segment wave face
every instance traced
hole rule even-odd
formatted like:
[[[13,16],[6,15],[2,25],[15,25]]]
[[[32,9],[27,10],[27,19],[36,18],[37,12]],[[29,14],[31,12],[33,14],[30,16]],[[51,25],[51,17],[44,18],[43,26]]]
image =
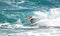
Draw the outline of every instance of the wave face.
[[[24,25],[27,24],[27,25],[32,24],[26,19],[29,19],[25,16],[34,16],[36,20],[36,22],[42,19],[42,20],[46,19],[50,20],[51,19],[59,18],[60,17],[59,14],[60,14],[59,11],[60,8],[58,7],[60,7],[59,4],[60,3],[59,0],[55,1],[57,0],[52,1],[54,0],[0,0],[0,5],[1,3],[0,8],[0,20],[1,18],[0,23],[6,23],[4,22],[13,23],[19,23],[20,25],[20,23]],[[36,17],[37,15],[37,19]],[[19,20],[20,18],[20,22]],[[27,21],[28,21],[28,22],[27,23]]]
[[[0,0],[0,35],[2,36],[38,36],[36,35],[41,36],[59,36],[59,35],[60,31],[59,33],[60,29],[59,30],[60,26],[60,0]],[[33,25],[30,20],[29,21],[29,16],[32,16],[34,21]],[[37,30],[37,31],[36,32],[36,30]],[[51,31],[53,32],[50,32]],[[11,35],[11,33],[12,33],[12,34]],[[58,34],[57,35],[57,33],[58,33]],[[24,34],[25,35],[23,35],[23,34]]]

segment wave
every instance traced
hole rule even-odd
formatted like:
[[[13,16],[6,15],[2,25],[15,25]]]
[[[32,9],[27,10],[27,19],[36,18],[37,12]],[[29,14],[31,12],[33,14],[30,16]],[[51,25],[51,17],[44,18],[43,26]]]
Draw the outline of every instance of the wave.
[[[60,26],[60,21],[59,23],[60,19],[60,15],[59,17],[60,13],[60,8],[51,8],[49,12],[48,10],[49,13],[45,13],[47,12],[43,13],[45,12],[35,11],[34,14],[37,15],[37,18],[40,19],[40,20],[33,24],[35,24],[47,26]]]
[[[57,26],[55,27],[60,26],[60,21],[59,23],[60,19],[60,18],[56,18],[58,19],[46,19],[38,21],[36,23],[35,22],[33,26],[25,26],[22,24],[17,24],[19,23],[15,24],[7,23],[2,23],[0,24],[0,28],[9,28],[13,29],[18,28],[29,28],[27,29],[34,28],[40,28],[40,26],[44,27],[43,26],[49,27],[50,26],[54,27]],[[35,26],[35,24],[36,24],[36,25]]]

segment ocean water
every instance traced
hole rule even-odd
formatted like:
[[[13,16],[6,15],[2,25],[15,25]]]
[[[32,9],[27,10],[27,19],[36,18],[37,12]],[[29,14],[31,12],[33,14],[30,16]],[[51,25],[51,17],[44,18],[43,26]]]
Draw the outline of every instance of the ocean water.
[[[0,0],[0,36],[60,36],[60,0]],[[32,16],[34,23],[33,24],[31,23],[29,17]]]

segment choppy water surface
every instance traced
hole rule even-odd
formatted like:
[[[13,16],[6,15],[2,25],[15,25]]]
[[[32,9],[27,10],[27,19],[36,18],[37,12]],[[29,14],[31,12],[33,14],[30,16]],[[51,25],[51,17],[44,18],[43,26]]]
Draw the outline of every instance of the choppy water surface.
[[[0,36],[60,36],[60,0],[0,0]],[[28,18],[29,16],[32,16],[35,23],[32,24],[30,21],[29,18]],[[27,17],[28,16],[28,17]]]
[[[40,28],[36,29],[0,29],[0,36],[59,36],[60,34],[60,28]]]

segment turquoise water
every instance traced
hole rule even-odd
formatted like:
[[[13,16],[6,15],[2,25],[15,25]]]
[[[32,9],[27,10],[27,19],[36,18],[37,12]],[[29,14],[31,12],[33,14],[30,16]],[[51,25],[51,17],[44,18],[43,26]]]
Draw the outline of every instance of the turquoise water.
[[[59,36],[60,34],[60,0],[0,0],[0,36]],[[27,16],[32,16],[34,21],[34,23],[32,24]]]

